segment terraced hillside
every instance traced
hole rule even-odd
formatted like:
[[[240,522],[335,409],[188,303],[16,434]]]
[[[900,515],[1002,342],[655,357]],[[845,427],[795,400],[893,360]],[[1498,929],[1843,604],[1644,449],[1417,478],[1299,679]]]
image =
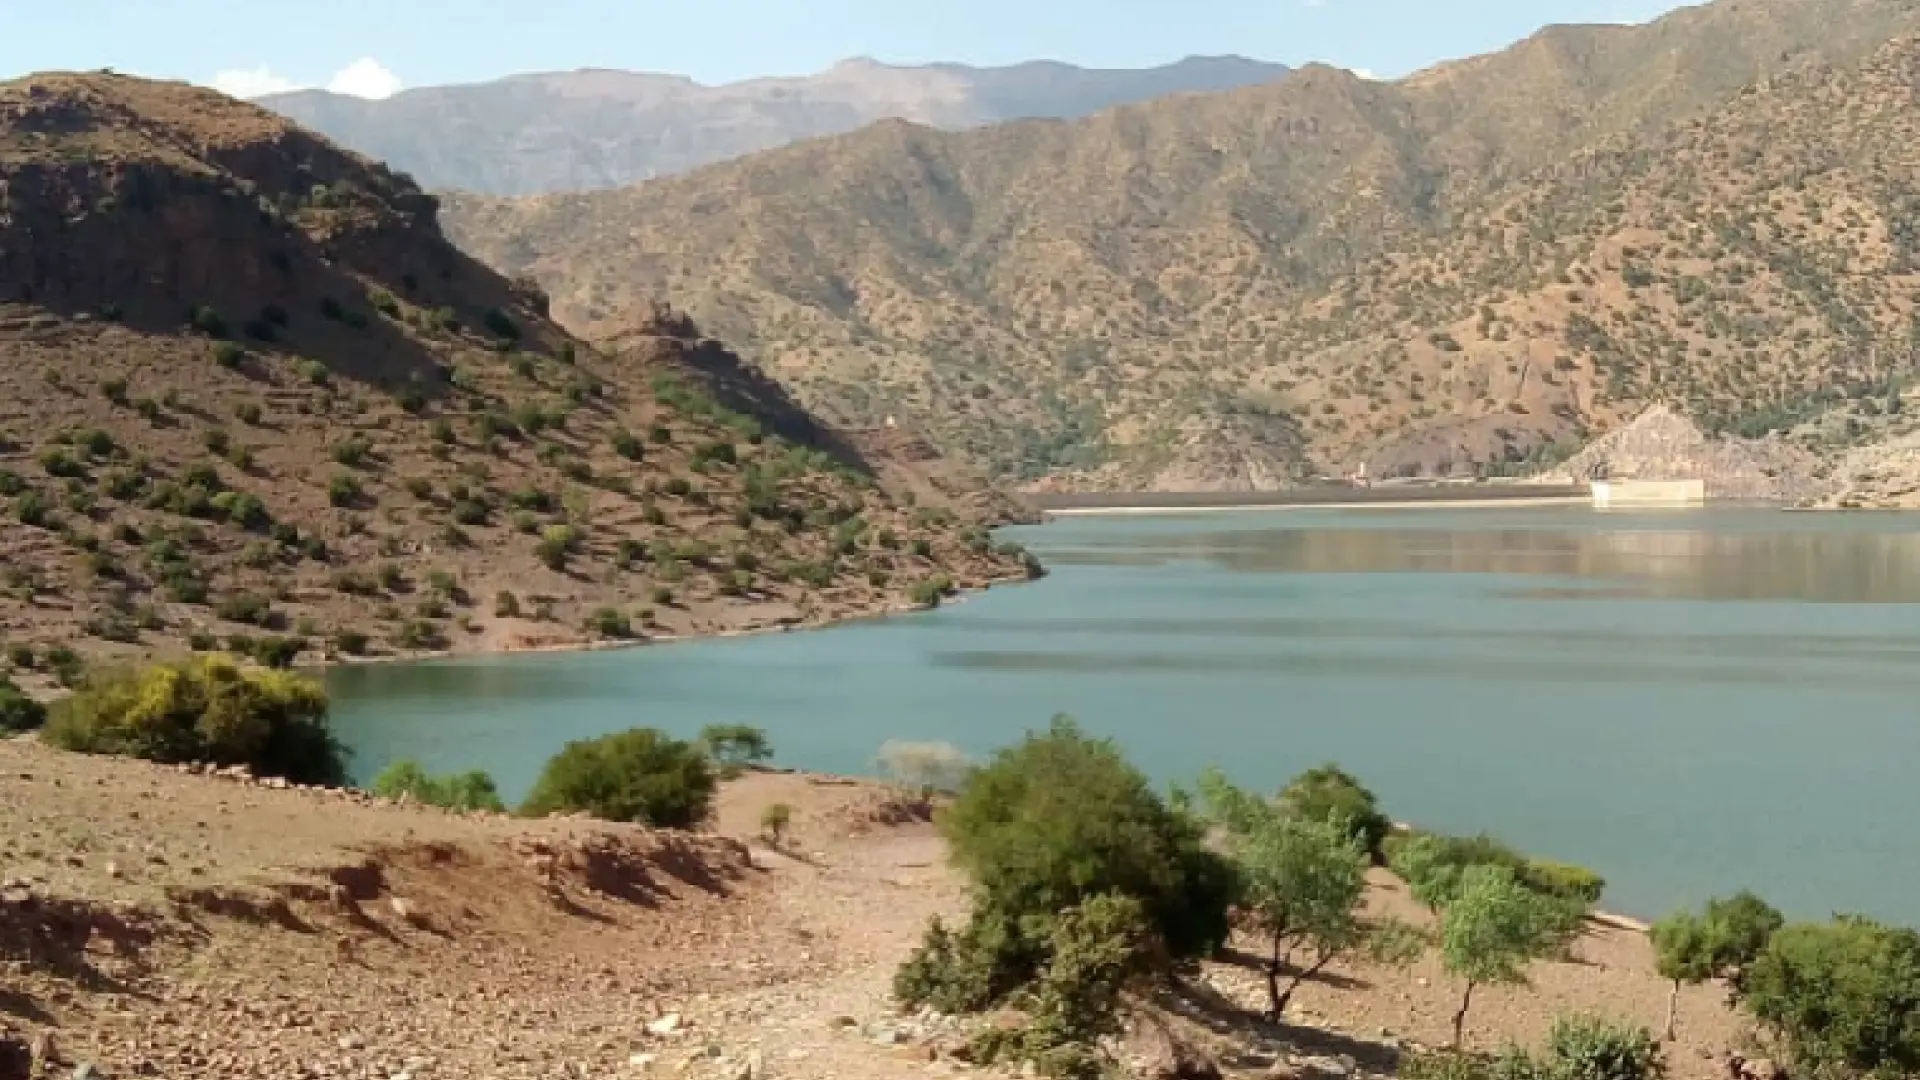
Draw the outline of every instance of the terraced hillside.
[[[452,236],[492,265],[541,280],[561,321],[590,334],[620,323],[642,298],[669,297],[718,330],[814,409],[866,424],[894,415],[1001,478],[1064,488],[1265,487],[1366,462],[1377,472],[1506,470],[1546,457],[1661,400],[1723,427],[1755,428],[1815,391],[1879,383],[1906,342],[1904,286],[1889,238],[1903,228],[1910,90],[1900,83],[1920,14],[1912,0],[1723,0],[1640,27],[1557,27],[1508,50],[1382,85],[1316,66],[1271,86],[1129,106],[1073,123],[1023,123],[954,135],[894,122],[621,191],[520,200],[449,197]]]
[[[0,633],[17,668],[71,669],[71,659],[230,645],[272,659],[563,644],[807,622],[931,601],[940,591],[1026,575],[1022,553],[994,549],[979,526],[1010,510],[937,461],[887,461],[881,448],[814,421],[780,397],[727,398],[728,353],[671,312],[645,313],[614,352],[589,348],[551,322],[537,287],[510,283],[453,248],[438,232],[436,200],[399,176],[259,109],[190,87],[109,76],[42,75],[0,86],[0,513]]]

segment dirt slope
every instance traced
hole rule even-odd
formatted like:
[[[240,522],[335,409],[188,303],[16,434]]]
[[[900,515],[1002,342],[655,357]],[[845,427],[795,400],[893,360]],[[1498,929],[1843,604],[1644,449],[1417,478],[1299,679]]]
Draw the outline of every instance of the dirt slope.
[[[779,416],[723,406],[702,384],[703,371],[732,358],[680,316],[643,310],[615,350],[592,349],[550,321],[539,289],[509,282],[454,249],[438,232],[436,200],[401,177],[259,109],[196,88],[110,76],[49,75],[0,85],[0,509],[9,524],[0,533],[0,641],[39,648],[66,644],[102,657],[178,651],[191,641],[268,634],[307,637],[307,654],[490,649],[809,622],[901,607],[914,584],[943,576],[962,588],[1025,575],[1020,559],[987,546],[977,527],[1017,509],[988,500],[936,462],[899,461],[785,405]]]
[[[898,1015],[888,1003],[889,978],[931,915],[961,913],[965,900],[922,807],[868,782],[790,774],[754,774],[725,788],[713,832],[681,835],[569,820],[530,822],[397,806],[347,794],[291,790],[126,761],[60,754],[19,739],[0,744],[0,866],[0,1065],[23,1046],[49,1047],[64,1071],[89,1062],[108,1075],[183,1078],[457,1077],[510,1080],[661,1075],[856,1080],[978,1072],[956,1057],[966,1025],[930,1014]],[[1345,967],[1304,988],[1290,1023],[1273,1027],[1256,1018],[1261,984],[1244,957],[1259,944],[1245,941],[1186,990],[1142,1014],[1117,1056],[1144,1064],[1165,1048],[1150,1033],[1164,1024],[1220,1061],[1231,1078],[1390,1072],[1404,1048],[1441,1041],[1457,990],[1430,957],[1408,972]],[[1585,1008],[1656,1025],[1667,1000],[1642,935],[1597,924],[1577,945],[1575,963],[1536,965],[1532,987],[1477,994],[1470,1035],[1477,1046],[1536,1039],[1556,1012]],[[1722,1076],[1721,1056],[1741,1035],[1710,986],[1683,995],[1681,1039],[1669,1051],[1679,1080]],[[778,801],[794,807],[793,830],[777,851],[756,835],[763,808]],[[1372,900],[1378,910],[1420,918],[1398,886],[1381,877]]]

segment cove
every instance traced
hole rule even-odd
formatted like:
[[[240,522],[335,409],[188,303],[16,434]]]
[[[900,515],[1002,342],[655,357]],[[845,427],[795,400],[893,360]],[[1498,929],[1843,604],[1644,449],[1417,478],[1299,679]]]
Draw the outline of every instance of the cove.
[[[363,781],[393,759],[415,758],[432,770],[488,769],[511,801],[526,792],[546,759],[567,741],[645,724],[688,737],[710,722],[744,722],[767,729],[782,764],[821,771],[867,773],[886,739],[942,739],[981,756],[1065,711],[1118,742],[1158,782],[1183,782],[1215,763],[1243,784],[1271,790],[1302,769],[1335,760],[1370,784],[1394,817],[1449,831],[1489,831],[1534,854],[1587,864],[1608,877],[1608,907],[1642,917],[1748,886],[1799,917],[1853,911],[1920,925],[1920,784],[1920,518],[1724,509],[1612,514],[1581,508],[1470,510],[1431,508],[1082,517],[1007,531],[1046,561],[1052,575],[1038,584],[998,588],[934,612],[809,631],[602,652],[491,657],[329,670],[335,724]]]

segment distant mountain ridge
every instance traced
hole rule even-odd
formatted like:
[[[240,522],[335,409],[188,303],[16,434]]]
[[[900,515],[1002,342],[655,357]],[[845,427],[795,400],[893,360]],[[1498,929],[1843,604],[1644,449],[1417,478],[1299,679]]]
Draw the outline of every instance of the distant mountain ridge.
[[[1269,82],[1288,74],[1287,66],[1234,56],[1192,57],[1150,69],[1089,69],[1047,60],[986,69],[951,63],[901,67],[856,57],[810,77],[764,78],[709,87],[679,75],[599,69],[519,75],[488,83],[419,88],[377,102],[313,89],[265,97],[257,103],[411,174],[425,186],[508,195],[609,188],[685,171],[804,139],[847,133],[879,120],[898,119],[954,130],[1018,119],[1078,118],[1112,107],[1181,93],[1221,91]]]
[[[1372,476],[1468,474],[1545,462],[1665,400],[1712,433],[1760,434],[1796,420],[1833,393],[1882,397],[1920,341],[1920,181],[1916,162],[1920,0],[1721,0],[1636,27],[1553,27],[1501,52],[1382,83],[1316,64],[1269,85],[1129,105],[1071,122],[1015,122],[957,133],[893,121],[626,189],[515,200],[451,194],[445,204],[452,239],[505,273],[539,279],[560,321],[591,337],[620,324],[637,301],[666,296],[742,349],[811,409],[861,427],[893,416],[1001,480],[1068,490],[1190,490],[1279,486],[1299,476],[1367,467]]]

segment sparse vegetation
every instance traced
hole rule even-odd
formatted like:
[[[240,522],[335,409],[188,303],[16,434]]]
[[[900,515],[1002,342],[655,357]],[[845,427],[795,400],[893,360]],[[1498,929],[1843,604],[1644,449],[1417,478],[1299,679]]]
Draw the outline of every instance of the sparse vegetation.
[[[376,795],[391,799],[406,799],[455,811],[487,811],[499,813],[506,811],[493,778],[482,770],[438,776],[429,773],[416,761],[402,760],[391,763],[375,777],[369,789]]]

